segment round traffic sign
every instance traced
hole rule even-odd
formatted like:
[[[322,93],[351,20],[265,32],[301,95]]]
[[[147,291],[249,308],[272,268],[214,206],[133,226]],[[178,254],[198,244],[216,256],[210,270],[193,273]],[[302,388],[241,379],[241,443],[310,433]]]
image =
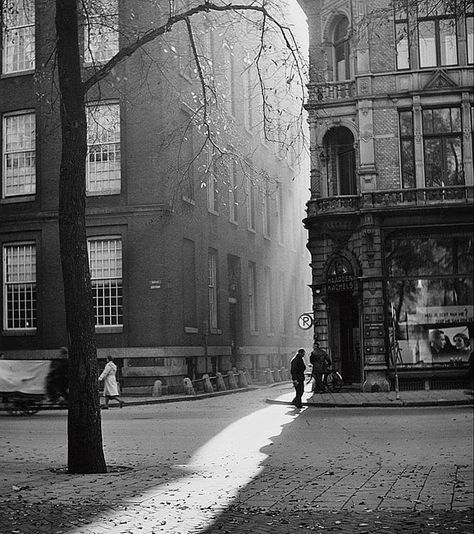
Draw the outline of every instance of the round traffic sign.
[[[301,329],[305,330],[310,329],[313,325],[313,319],[312,315],[308,313],[303,313],[298,319],[298,325]]]

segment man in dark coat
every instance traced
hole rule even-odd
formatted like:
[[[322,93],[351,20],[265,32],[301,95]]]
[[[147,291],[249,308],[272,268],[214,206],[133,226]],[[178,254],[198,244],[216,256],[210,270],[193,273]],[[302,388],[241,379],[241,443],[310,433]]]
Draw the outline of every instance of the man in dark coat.
[[[302,408],[302,397],[304,390],[305,371],[306,367],[304,360],[305,350],[300,348],[292,359],[290,364],[290,368],[291,376],[296,393],[295,397],[292,401],[293,405],[298,408]]]
[[[324,373],[326,373],[332,364],[331,360],[329,356],[320,346],[318,342],[315,342],[313,346],[313,350],[310,356],[310,361],[312,365],[312,375],[315,381],[315,392],[324,392],[324,387],[322,379]]]

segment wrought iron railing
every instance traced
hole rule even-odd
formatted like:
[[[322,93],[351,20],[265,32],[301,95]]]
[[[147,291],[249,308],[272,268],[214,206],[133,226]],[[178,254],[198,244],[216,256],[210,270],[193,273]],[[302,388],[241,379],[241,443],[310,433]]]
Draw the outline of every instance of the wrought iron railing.
[[[349,213],[362,210],[367,210],[407,208],[459,204],[469,204],[474,202],[474,186],[447,186],[438,188],[400,189],[365,192],[360,195],[337,196],[312,199],[307,203],[307,213],[309,217],[333,213]]]

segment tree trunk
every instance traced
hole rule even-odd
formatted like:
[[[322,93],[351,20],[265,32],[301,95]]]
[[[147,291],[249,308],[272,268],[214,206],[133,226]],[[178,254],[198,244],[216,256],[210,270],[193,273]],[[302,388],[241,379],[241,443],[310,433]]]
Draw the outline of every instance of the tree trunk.
[[[68,472],[73,473],[103,473],[107,470],[103,453],[96,349],[94,335],[94,318],[90,275],[88,265],[85,217],[85,164],[87,149],[87,130],[79,48],[76,0],[56,0],[56,25],[62,144],[59,190],[59,222],[60,248],[66,308],[66,321],[69,338],[69,398],[68,421]]]

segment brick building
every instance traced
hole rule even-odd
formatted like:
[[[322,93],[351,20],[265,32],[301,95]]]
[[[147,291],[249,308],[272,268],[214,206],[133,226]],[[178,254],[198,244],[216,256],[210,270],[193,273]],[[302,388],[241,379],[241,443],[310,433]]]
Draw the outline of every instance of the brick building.
[[[224,32],[218,31],[218,21],[203,16],[194,18],[196,42],[215,83],[221,107],[213,128],[221,133],[216,143],[233,157],[210,150],[197,121],[193,121],[200,87],[185,35],[185,23],[115,68],[108,78],[88,93],[87,226],[99,359],[111,353],[121,364],[125,386],[151,384],[159,377],[170,390],[183,382],[181,377],[245,367],[254,371],[285,365],[294,349],[311,342],[297,326],[298,315],[311,309],[310,275],[302,221],[306,197],[304,161],[297,158],[299,147],[272,144],[263,139],[254,71],[249,65],[249,50],[235,44],[239,38],[236,21]],[[18,0],[4,18],[0,92],[2,150],[0,216],[0,243],[3,264],[0,351],[10,358],[54,358],[67,343],[57,221],[59,164],[60,160],[58,97],[51,68],[54,61],[54,15],[51,3]],[[104,1],[102,10],[80,21],[85,78],[144,30],[151,19],[158,25],[166,16],[153,2]]]
[[[307,102],[311,144],[311,192],[306,219],[312,263],[313,308],[315,319],[315,335],[331,352],[346,381],[359,385],[364,391],[385,390],[394,382],[395,367],[404,387],[421,388],[455,385],[459,372],[454,368],[465,367],[473,346],[473,290],[472,286],[473,248],[473,111],[474,15],[473,2],[358,0],[299,0],[308,20],[309,34],[310,83]]]

